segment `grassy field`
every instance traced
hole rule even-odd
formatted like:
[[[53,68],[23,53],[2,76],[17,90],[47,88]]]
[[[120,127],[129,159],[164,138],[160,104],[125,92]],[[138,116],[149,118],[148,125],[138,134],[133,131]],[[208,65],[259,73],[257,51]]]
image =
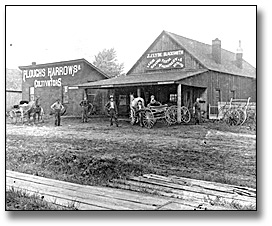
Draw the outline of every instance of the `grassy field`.
[[[132,126],[127,122],[121,122],[118,128],[114,126],[110,127],[107,119],[91,119],[88,123],[82,124],[79,119],[63,119],[61,127],[53,127],[53,119],[49,119],[43,123],[35,126],[16,124],[6,124],[6,168],[11,170],[82,184],[107,186],[107,182],[114,178],[123,178],[150,173],[167,176],[171,175],[226,183],[256,188],[256,143],[255,132],[245,127],[229,127],[221,124],[207,123],[200,125],[179,125],[168,127],[159,121],[152,129],[142,128],[136,125]]]

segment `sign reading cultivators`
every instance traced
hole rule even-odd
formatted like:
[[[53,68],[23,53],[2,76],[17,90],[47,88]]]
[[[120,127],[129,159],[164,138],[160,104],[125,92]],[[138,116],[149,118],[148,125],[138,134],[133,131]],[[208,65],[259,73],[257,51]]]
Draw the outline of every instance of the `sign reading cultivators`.
[[[81,70],[81,66],[80,64],[78,65],[58,66],[53,67],[41,68],[23,70],[22,73],[24,83],[27,79],[34,78],[35,78],[33,86],[36,88],[43,87],[48,87],[55,86],[60,87],[62,84],[62,76],[74,76],[77,72]]]
[[[172,50],[174,51],[170,51],[156,52],[147,54],[146,59],[147,57],[148,62],[146,66],[147,71],[148,70],[167,69],[180,68],[184,68],[184,50]]]

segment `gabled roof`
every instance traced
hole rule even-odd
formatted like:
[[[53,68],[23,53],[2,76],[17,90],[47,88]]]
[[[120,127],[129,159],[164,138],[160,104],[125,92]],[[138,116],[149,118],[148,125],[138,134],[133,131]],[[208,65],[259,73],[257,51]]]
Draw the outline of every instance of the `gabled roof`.
[[[36,67],[49,66],[57,64],[62,64],[73,63],[84,62],[91,67],[103,75],[107,78],[111,78],[110,77],[98,68],[86,60],[87,59],[82,58],[80,59],[78,59],[67,61],[54,62],[42,64],[33,65],[23,66],[19,66],[19,70],[20,69],[22,70],[31,68]]]
[[[151,50],[153,45],[164,35],[166,35],[174,42],[183,48],[198,61],[201,65],[207,69],[224,73],[255,78],[256,78],[256,70],[254,67],[244,60],[243,61],[243,68],[241,69],[236,66],[235,61],[235,53],[229,51],[221,48],[221,64],[217,64],[212,57],[212,45],[207,44],[203,43],[187,38],[165,31],[163,31],[156,39],[140,58],[126,74],[130,74],[131,70],[136,67],[142,58]]]
[[[220,72],[228,73],[231,74],[244,76],[256,78],[256,70],[254,67],[244,60],[243,61],[243,68],[241,69],[236,66],[235,61],[235,53],[229,51],[224,49],[221,49],[221,64],[218,64],[213,60],[212,55],[212,45],[205,44],[194,40],[190,39],[165,31],[166,34],[168,35],[175,41],[180,45],[182,46],[192,55],[208,69]]]
[[[208,71],[209,70],[203,69],[199,70],[192,70],[177,71],[170,73],[168,72],[170,71],[149,73],[148,75],[144,76],[141,74],[122,76],[115,78],[108,79],[92,82],[77,85],[80,87],[83,88],[111,88],[116,87],[133,86],[150,85],[171,84],[176,83],[181,80],[198,74],[201,74]]]

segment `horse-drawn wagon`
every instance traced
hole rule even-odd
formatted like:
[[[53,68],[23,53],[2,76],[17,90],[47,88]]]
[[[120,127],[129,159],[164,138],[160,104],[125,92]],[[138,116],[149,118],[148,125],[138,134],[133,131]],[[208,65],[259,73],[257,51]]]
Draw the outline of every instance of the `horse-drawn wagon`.
[[[162,120],[168,125],[172,125],[177,123],[177,107],[176,105],[168,106],[167,104],[155,106],[150,106],[144,107],[139,110],[136,107],[138,101],[141,100],[144,105],[144,101],[143,98],[139,97],[132,100],[130,108],[130,121],[132,125],[140,121],[140,115],[142,118],[142,122],[144,127],[148,128],[152,128],[154,125],[158,120]],[[182,105],[181,110],[181,118],[182,122],[187,123],[191,120],[191,116],[190,112],[188,108]]]
[[[28,117],[28,121],[30,121],[30,118],[33,117],[34,124],[36,120],[36,115],[38,122],[43,121],[43,117],[44,113],[43,108],[40,106],[36,106],[35,101],[29,101],[31,102],[25,101],[20,101],[19,105],[15,105],[8,111],[6,115],[8,116],[13,123],[17,123],[18,119],[23,123],[25,120],[26,115]]]
[[[215,108],[213,106],[209,106],[209,118],[217,120],[222,121],[230,125],[242,125],[247,121],[251,123],[256,123],[256,106],[254,102],[250,102],[250,97],[246,98],[248,99],[235,99],[231,98],[229,102],[221,103],[220,103],[215,107],[219,110],[216,110],[216,114],[212,114],[212,113],[211,109]]]

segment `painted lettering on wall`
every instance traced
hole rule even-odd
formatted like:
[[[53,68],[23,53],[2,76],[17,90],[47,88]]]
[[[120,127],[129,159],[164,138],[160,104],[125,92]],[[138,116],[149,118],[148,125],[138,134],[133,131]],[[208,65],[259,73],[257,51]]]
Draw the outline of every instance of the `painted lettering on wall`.
[[[145,58],[149,59],[147,64],[146,67],[147,70],[163,69],[180,68],[184,68],[184,50],[175,50],[171,51],[168,51],[152,53],[147,54],[147,57]]]
[[[23,70],[22,72],[23,78],[24,83],[27,79],[34,78],[42,78],[45,80],[35,79],[34,82],[34,87],[36,88],[41,87],[56,86],[60,87],[61,85],[61,78],[55,78],[53,77],[60,76],[74,76],[77,72],[81,70],[81,65],[70,65],[66,66],[50,67],[46,68],[34,69]]]

